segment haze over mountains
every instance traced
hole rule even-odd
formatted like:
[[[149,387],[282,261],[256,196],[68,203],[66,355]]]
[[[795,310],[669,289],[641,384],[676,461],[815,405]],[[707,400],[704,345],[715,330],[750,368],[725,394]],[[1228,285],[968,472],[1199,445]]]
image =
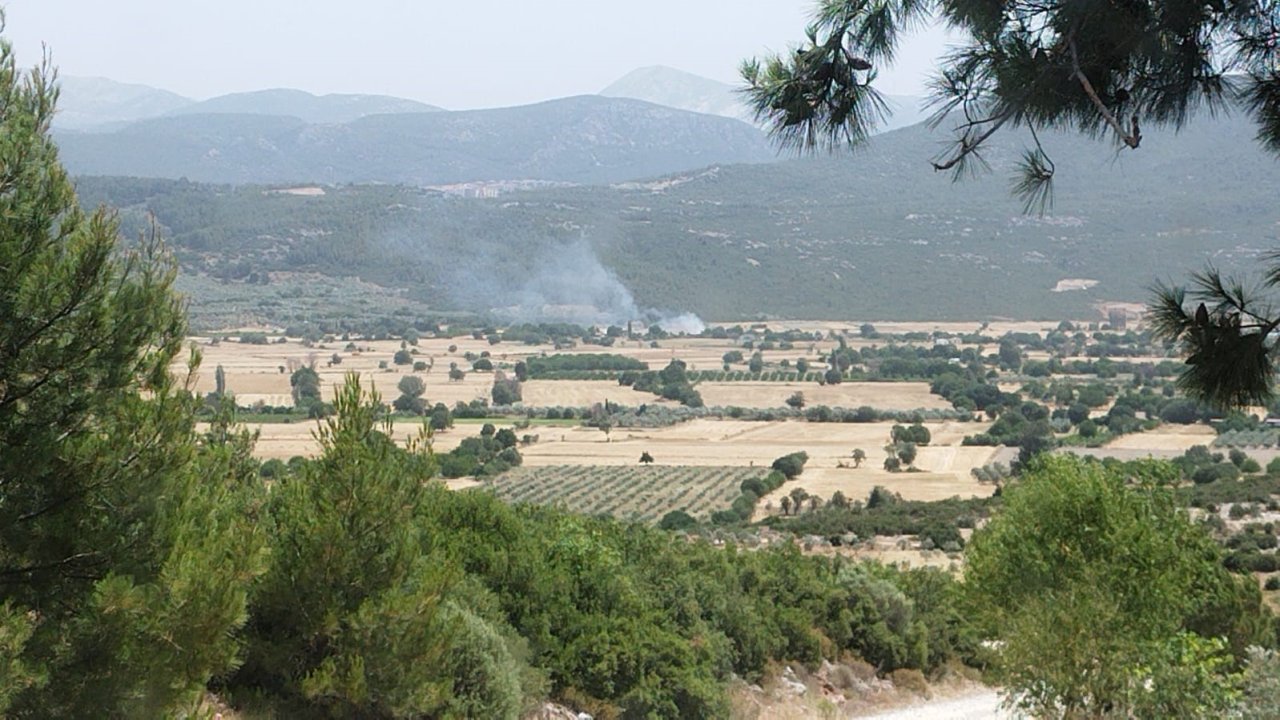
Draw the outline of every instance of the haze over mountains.
[[[82,130],[109,127],[142,119],[160,116],[193,104],[195,101],[172,92],[144,85],[118,82],[104,78],[59,76],[61,91],[54,126],[60,129]]]
[[[194,100],[169,91],[138,84],[123,83],[105,78],[61,76],[61,92],[55,125],[57,129],[95,132],[113,131],[130,122],[179,115],[225,114],[247,114],[295,117],[309,123],[346,123],[373,114],[436,112],[440,108],[413,100],[381,95],[353,94],[332,94],[320,96],[294,89],[272,89],[223,95],[203,101]]]
[[[611,183],[695,169],[706,165],[769,162],[778,157],[761,130],[741,120],[749,117],[730,85],[660,66],[633,71],[596,95],[566,98],[518,107],[450,112],[422,102],[380,95],[313,95],[299,90],[275,89],[226,95],[199,102],[162,90],[92,78],[64,78],[62,108],[56,123],[63,161],[73,173],[84,175],[125,175],[233,183],[382,182],[427,185],[512,181]],[[886,129],[916,122],[922,116],[915,98],[889,98],[899,108]]]
[[[225,183],[353,183],[375,182],[432,185],[487,181],[528,180],[580,183],[615,182],[723,163],[768,162],[776,156],[763,134],[747,124],[725,118],[695,114],[633,100],[583,96],[526,106],[489,110],[376,114],[338,124],[312,124],[292,116],[261,114],[190,114],[143,120],[106,133],[64,133],[58,138],[64,163],[75,174],[176,178]]]
[[[596,94],[491,110],[452,111],[381,96],[314,96],[296,91],[245,93],[196,103],[132,86],[99,85],[96,94],[70,85],[65,119],[111,118],[115,128],[58,133],[62,159],[79,180],[86,201],[118,205],[138,226],[153,212],[179,251],[187,281],[196,283],[195,314],[225,319],[211,298],[237,298],[225,308],[278,321],[316,283],[362,282],[358,307],[369,308],[369,297],[399,297],[432,309],[490,311],[544,293],[524,287],[548,267],[578,267],[571,288],[583,277],[640,305],[727,319],[754,316],[936,318],[1087,316],[1103,302],[1142,302],[1155,278],[1179,276],[1208,258],[1228,269],[1249,267],[1280,235],[1280,164],[1257,148],[1250,123],[1241,117],[1200,118],[1179,134],[1150,127],[1140,150],[1123,152],[1075,135],[1050,132],[1042,139],[1058,164],[1056,212],[1030,218],[1008,194],[1009,171],[1028,139],[1001,132],[983,153],[996,174],[955,184],[927,164],[947,133],[916,125],[879,135],[858,152],[823,158],[779,159],[760,129],[727,115],[736,112],[729,86],[662,68],[646,68]],[[594,299],[569,297],[562,304],[593,305]],[[175,182],[88,176],[184,179]]]
[[[1280,234],[1280,164],[1257,148],[1248,119],[1231,116],[1196,120],[1180,134],[1149,128],[1140,150],[1123,152],[1073,134],[1047,133],[1041,138],[1059,166],[1054,214],[1029,217],[1008,193],[1010,169],[1027,139],[1002,132],[985,153],[995,174],[958,183],[928,166],[942,136],[920,125],[880,135],[854,155],[711,167],[637,182],[545,188],[472,199],[406,186],[330,186],[317,193],[110,178],[79,180],[83,199],[123,207],[130,231],[154,212],[177,250],[196,298],[194,312],[212,324],[227,318],[287,321],[308,312],[302,298],[324,286],[323,306],[364,312],[408,300],[441,310],[492,311],[556,289],[556,305],[592,305],[597,295],[574,296],[574,287],[624,288],[638,306],[726,319],[756,317],[945,319],[1102,317],[1098,303],[1143,302],[1154,279],[1182,277],[1208,259],[1228,271],[1252,268]],[[543,278],[549,268],[574,267],[574,282]],[[359,287],[380,289],[360,302],[337,299]]]

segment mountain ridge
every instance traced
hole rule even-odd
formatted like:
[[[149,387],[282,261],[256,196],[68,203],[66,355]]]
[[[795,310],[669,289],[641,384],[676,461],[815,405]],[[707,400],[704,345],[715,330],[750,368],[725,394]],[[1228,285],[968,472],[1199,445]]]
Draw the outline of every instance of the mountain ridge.
[[[1179,132],[1148,127],[1141,150],[1118,153],[1108,144],[1059,131],[1039,136],[1058,167],[1056,206],[1048,216],[1028,215],[1009,193],[1011,173],[1029,139],[1007,132],[994,136],[985,154],[993,174],[956,183],[928,163],[944,134],[919,125],[878,135],[856,153],[795,159],[761,165],[718,165],[614,185],[584,185],[509,192],[492,199],[458,197],[402,186],[327,186],[319,196],[294,196],[252,186],[234,188],[167,181],[80,178],[83,199],[124,207],[129,230],[143,227],[150,212],[163,224],[188,273],[240,288],[239,309],[258,296],[267,315],[289,302],[282,289],[241,284],[251,271],[353,277],[437,308],[484,312],[556,293],[560,305],[592,305],[598,298],[631,297],[636,305],[723,319],[888,317],[948,320],[991,318],[1074,319],[1096,315],[1107,302],[1143,302],[1153,280],[1180,278],[1209,259],[1226,271],[1249,271],[1280,238],[1280,209],[1274,202],[1280,165],[1256,145],[1248,118],[1232,116],[1195,121]],[[564,293],[577,287],[610,289],[579,298]]]
[[[761,132],[739,121],[683,111],[634,100],[586,95],[500,109],[367,115],[342,124],[312,124],[290,116],[236,114],[180,114],[139,121],[108,133],[63,133],[58,136],[63,161],[74,174],[180,178],[213,183],[378,182],[420,185],[509,180],[541,180],[576,183],[610,183],[691,169],[711,164],[772,161],[776,155]]]
[[[270,88],[259,90],[226,94],[191,104],[164,114],[166,115],[249,114],[296,117],[310,124],[343,124],[371,115],[384,114],[442,112],[442,108],[417,101],[388,95],[336,93],[319,95],[291,88]]]
[[[121,82],[102,77],[72,76],[59,76],[60,94],[58,107],[54,122],[55,127],[71,130],[86,130],[98,127],[116,125],[165,114],[197,102],[179,94],[142,84]]]

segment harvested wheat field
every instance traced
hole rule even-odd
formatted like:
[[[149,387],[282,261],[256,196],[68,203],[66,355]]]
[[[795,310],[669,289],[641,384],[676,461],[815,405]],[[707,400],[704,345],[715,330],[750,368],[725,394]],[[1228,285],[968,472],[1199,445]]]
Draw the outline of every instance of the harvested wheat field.
[[[360,341],[356,350],[346,351],[344,343],[333,343],[328,347],[308,348],[293,340],[285,343],[258,345],[224,342],[214,345],[198,342],[204,360],[195,377],[195,390],[204,393],[214,391],[216,367],[223,366],[228,391],[235,395],[240,405],[251,405],[260,400],[267,405],[291,405],[290,374],[295,368],[313,364],[320,377],[322,396],[331,400],[335,388],[343,382],[347,373],[358,372],[365,387],[375,387],[388,401],[398,395],[396,385],[404,375],[415,374],[427,384],[426,398],[432,402],[443,402],[451,406],[456,402],[488,397],[494,379],[491,372],[468,372],[462,381],[449,381],[448,376],[449,362],[456,362],[467,371],[471,365],[461,356],[462,346],[456,354],[449,354],[444,347],[435,355],[421,350],[413,359],[434,364],[430,371],[414,372],[409,365],[396,366],[392,359],[400,347],[399,341]],[[488,344],[478,341],[470,341],[477,348]],[[341,360],[340,364],[331,363],[335,353]],[[185,362],[175,370],[185,374]],[[378,367],[385,361],[387,368]]]
[[[848,382],[835,385],[820,385],[816,383],[756,382],[738,382],[703,382],[695,386],[707,406],[737,406],[749,408],[777,408],[786,406],[786,399],[796,392],[802,392],[808,405],[853,408],[864,406],[896,410],[933,409],[951,409],[951,404],[943,398],[930,393],[928,382]]]
[[[640,392],[611,380],[531,380],[524,383],[522,392],[524,405],[535,407],[588,407],[607,401],[617,404],[633,407],[643,404],[679,405],[673,401],[665,400],[647,392]]]
[[[540,443],[522,449],[525,466],[568,465],[635,465],[643,452],[649,452],[657,465],[745,466],[768,467],[776,457],[803,450],[811,457],[804,473],[785,490],[798,486],[827,498],[838,489],[851,498],[864,498],[875,485],[883,485],[912,499],[933,499],[990,494],[992,487],[979,484],[970,474],[971,469],[992,462],[997,450],[989,447],[956,447],[942,443],[957,443],[963,435],[980,432],[987,426],[979,423],[942,423],[930,425],[935,444],[920,448],[916,465],[922,472],[889,473],[882,468],[893,423],[845,424],[820,424],[797,421],[761,422],[697,420],[671,427],[650,429],[618,428],[607,435],[595,428],[542,428]],[[856,447],[865,450],[869,459],[859,468],[839,468],[838,464],[852,465],[851,454]]]
[[[661,465],[767,466],[778,456],[802,450],[814,457],[827,458],[833,467],[837,458],[848,457],[854,448],[862,447],[871,453],[889,440],[892,423],[842,424],[820,424],[795,421],[754,422],[701,419],[662,428],[616,428],[608,436],[599,429],[584,427],[546,429],[542,434],[542,443],[522,449],[526,465],[593,464],[624,465],[637,463],[640,453],[647,450]]]
[[[259,459],[288,459],[295,456],[313,457],[319,453],[321,444],[313,437],[319,421],[307,420],[284,423],[245,423],[244,428],[260,433],[254,453]],[[458,425],[446,431],[434,433],[431,446],[438,452],[446,452],[456,447],[465,438],[479,434],[481,425],[468,423]],[[393,439],[402,444],[410,438],[417,437],[423,426],[421,421],[401,420],[393,424]],[[496,427],[511,426],[511,421],[492,420]],[[546,428],[535,428],[525,431],[532,434],[546,434]],[[202,432],[207,429],[207,424],[197,424],[197,431]]]
[[[774,328],[780,330],[793,329],[807,331],[834,332],[857,336],[861,325],[869,321],[879,332],[897,334],[916,332],[930,333],[936,331],[962,334],[978,332],[995,337],[1011,332],[1046,333],[1056,329],[1060,321],[1015,321],[999,320],[986,323],[986,330],[982,329],[984,324],[979,322],[947,321],[879,321],[875,320],[861,321],[816,321],[797,320],[777,322]],[[731,325],[734,323],[713,323],[719,325]]]
[[[1165,424],[1153,431],[1123,435],[1107,443],[1105,449],[1176,451],[1181,452],[1195,445],[1211,445],[1216,436],[1215,430],[1209,426],[1200,424],[1192,425]]]

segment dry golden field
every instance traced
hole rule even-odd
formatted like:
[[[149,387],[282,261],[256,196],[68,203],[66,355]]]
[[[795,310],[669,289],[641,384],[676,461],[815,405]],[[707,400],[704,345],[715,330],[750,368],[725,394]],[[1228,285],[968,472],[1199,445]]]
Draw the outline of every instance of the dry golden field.
[[[526,405],[538,407],[550,406],[573,407],[588,407],[607,401],[628,406],[636,406],[642,404],[656,404],[676,406],[677,402],[659,398],[649,393],[642,393],[611,380],[530,380],[523,384],[523,398]]]
[[[560,466],[631,467],[648,451],[659,466],[766,468],[778,456],[803,450],[811,457],[803,474],[785,490],[799,487],[827,499],[838,489],[851,499],[864,499],[877,484],[917,501],[991,494],[992,488],[973,479],[970,470],[1000,459],[1008,462],[1008,452],[986,447],[961,447],[961,438],[986,430],[987,423],[931,422],[932,444],[920,448],[914,472],[890,473],[882,469],[893,423],[844,424],[795,421],[757,422],[703,419],[663,428],[615,428],[609,435],[588,427],[541,425],[520,432],[539,436],[540,442],[521,448],[526,469]],[[356,372],[388,401],[397,395],[396,383],[413,369],[392,363],[400,341],[356,341],[354,349],[342,340],[309,349],[296,339],[279,344],[251,345],[228,341],[214,345],[206,338],[193,338],[205,357],[194,387],[203,393],[213,389],[214,367],[224,367],[228,388],[241,404],[291,405],[289,372],[304,364],[314,364],[321,377],[323,396],[329,398],[346,373]],[[489,352],[498,371],[508,371],[517,362],[543,353],[614,353],[639,359],[655,370],[677,357],[695,369],[720,369],[724,353],[740,348],[731,340],[681,338],[661,341],[657,349],[638,341],[623,341],[610,348],[582,345],[559,352],[552,347],[497,343],[469,338],[423,339],[412,350],[416,359],[433,365],[429,371],[415,373],[426,383],[426,400],[448,404],[488,398],[494,373],[472,371],[463,354]],[[707,406],[781,407],[793,392],[803,392],[808,404],[905,410],[949,407],[922,382],[852,382],[839,384],[750,382],[701,382],[697,386]],[[588,406],[608,401],[625,405],[672,404],[608,380],[534,380],[524,383],[524,403],[533,406]],[[267,459],[316,454],[313,420],[254,425],[261,435],[256,453]],[[1213,440],[1209,428],[1173,426],[1117,439],[1102,452],[1178,451]],[[768,364],[805,357],[819,370],[818,356],[834,347],[833,341],[798,342],[793,349],[764,352]],[[980,329],[978,323],[874,323],[883,332],[931,331],[970,332]],[[479,430],[479,423],[461,423],[435,436],[434,448],[446,452]],[[984,330],[988,333],[1048,331],[1056,322],[996,323]],[[858,322],[797,322],[787,327],[857,334]],[[419,422],[397,421],[394,432],[399,440],[419,432]],[[454,383],[446,378],[451,361],[468,371],[465,379]],[[852,468],[851,452],[858,447],[869,455],[861,468]],[[768,513],[778,498],[771,496],[762,500],[757,513]],[[849,344],[863,346],[882,342],[854,337]],[[1016,384],[1002,384],[1003,389],[1016,390]]]
[[[821,386],[811,382],[703,382],[696,386],[707,406],[737,406],[749,408],[776,408],[785,406],[786,399],[797,391],[802,392],[808,404],[850,408],[869,406],[881,409],[905,410],[939,408],[951,408],[950,403],[929,391],[928,382],[847,382],[836,385]]]
[[[298,455],[309,457],[319,453],[320,445],[314,435],[319,421],[306,420],[287,423],[244,423],[245,428],[260,433],[254,454],[263,459],[278,459],[285,460]],[[446,432],[435,434],[431,446],[438,452],[446,452],[457,446],[463,438],[479,433],[481,424],[461,424]],[[418,436],[424,425],[420,422],[404,420],[393,423],[393,437],[401,443]],[[511,426],[510,421],[493,420],[496,427]],[[198,423],[197,430],[203,431],[206,426]],[[538,429],[528,431],[536,434]]]
[[[1123,435],[1109,442],[1105,447],[1109,449],[1134,450],[1172,450],[1181,453],[1195,445],[1211,445],[1216,437],[1215,431],[1207,425],[1187,425],[1165,424],[1153,431]]]
[[[501,344],[494,346],[470,338],[424,339],[411,349],[415,360],[430,363],[431,370],[415,373],[410,366],[396,366],[391,359],[400,348],[400,341],[356,341],[357,349],[349,351],[341,340],[309,349],[295,339],[282,344],[252,345],[231,341],[212,345],[207,338],[192,338],[204,357],[196,378],[195,389],[203,393],[213,391],[215,368],[224,367],[228,389],[244,407],[260,402],[272,406],[291,405],[289,377],[293,369],[311,363],[321,376],[323,397],[330,398],[347,373],[358,372],[366,386],[375,387],[387,401],[397,395],[396,385],[405,374],[415,374],[425,382],[427,400],[448,404],[487,398],[492,384],[492,372],[473,372],[463,354],[488,351],[498,371],[508,370],[517,362],[542,353],[612,353],[633,357],[658,370],[674,357],[687,362],[692,370],[721,368],[723,354],[738,347],[730,340],[678,339],[663,342],[658,350],[638,342],[622,342],[611,348],[584,346],[558,351],[549,346]],[[708,406],[782,407],[790,394],[801,390],[810,404],[849,407],[864,405],[888,409],[948,408],[946,401],[929,393],[927,383],[848,383],[823,387],[815,383],[710,382],[697,385]],[[638,393],[607,380],[557,381],[534,380],[524,384],[525,403],[536,406],[585,406],[607,400],[632,406],[643,403],[665,402],[647,394]],[[769,363],[806,357],[819,369],[824,366],[799,345],[792,351],[767,351],[764,356]],[[448,368],[454,361],[468,373],[463,381],[449,381]],[[817,353],[828,352],[835,343],[815,343]],[[337,365],[330,362],[335,354],[341,359]]]

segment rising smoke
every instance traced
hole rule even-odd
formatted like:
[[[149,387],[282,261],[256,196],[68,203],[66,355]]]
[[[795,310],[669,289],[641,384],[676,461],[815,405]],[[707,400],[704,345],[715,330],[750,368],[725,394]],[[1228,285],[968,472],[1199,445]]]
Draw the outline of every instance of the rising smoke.
[[[560,245],[550,248],[534,259],[525,280],[506,292],[498,289],[494,296],[498,301],[490,311],[515,321],[530,322],[544,321],[577,323],[583,325],[625,325],[628,321],[641,320],[651,324],[656,323],[668,332],[697,334],[705,328],[703,321],[693,313],[674,313],[651,308],[640,308],[632,294],[613,272],[603,265],[592,247],[584,239],[569,245]]]

